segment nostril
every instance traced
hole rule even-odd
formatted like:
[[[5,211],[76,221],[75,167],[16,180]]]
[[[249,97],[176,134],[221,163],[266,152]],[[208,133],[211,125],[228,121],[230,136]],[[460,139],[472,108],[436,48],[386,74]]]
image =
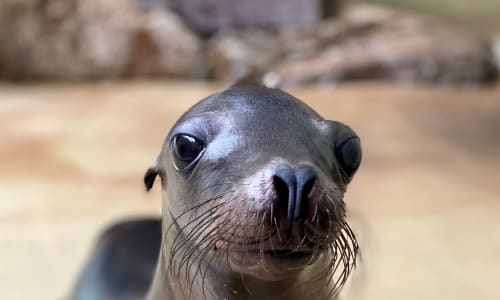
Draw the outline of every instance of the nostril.
[[[307,210],[310,204],[310,202],[314,189],[317,177],[315,171],[310,167],[303,167],[297,171],[297,180],[298,184],[297,189],[297,196],[293,218],[296,220],[304,218]]]
[[[317,177],[315,170],[311,167],[308,166],[302,167],[295,171],[291,168],[285,165],[277,170],[273,178],[276,195],[275,203],[280,212],[284,215],[290,224],[295,220],[303,220],[310,205],[310,201],[313,195]]]
[[[287,184],[282,178],[278,176],[274,176],[274,186],[278,202],[279,207],[286,208],[288,207],[289,195],[289,188]]]
[[[279,209],[288,220],[291,221],[293,217],[295,208],[295,201],[297,190],[297,179],[294,171],[291,167],[287,166],[281,166],[276,172],[274,178],[274,183],[276,191],[277,198],[277,202]]]
[[[304,199],[308,199],[311,197],[316,180],[316,176],[313,176],[310,178],[304,183],[303,188],[301,194],[301,198]]]

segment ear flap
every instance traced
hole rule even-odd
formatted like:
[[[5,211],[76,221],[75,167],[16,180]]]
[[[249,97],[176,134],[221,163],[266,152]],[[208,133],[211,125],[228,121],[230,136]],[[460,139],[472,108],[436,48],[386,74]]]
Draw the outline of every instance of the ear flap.
[[[159,173],[158,168],[158,158],[157,158],[152,166],[148,168],[144,176],[144,182],[146,190],[147,191],[148,191],[153,187],[156,177]]]

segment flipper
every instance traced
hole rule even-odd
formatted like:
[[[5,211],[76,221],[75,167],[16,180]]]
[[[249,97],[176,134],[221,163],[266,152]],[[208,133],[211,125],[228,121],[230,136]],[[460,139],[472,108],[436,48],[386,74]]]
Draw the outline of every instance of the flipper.
[[[151,283],[158,258],[161,244],[161,219],[150,218],[127,221],[113,225],[102,233],[78,281],[70,299],[79,300],[131,300],[142,299],[146,294]]]

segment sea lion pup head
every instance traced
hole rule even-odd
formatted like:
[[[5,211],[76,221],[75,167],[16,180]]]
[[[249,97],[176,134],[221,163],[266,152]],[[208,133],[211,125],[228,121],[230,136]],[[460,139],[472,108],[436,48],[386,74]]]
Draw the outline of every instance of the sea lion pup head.
[[[361,150],[359,138],[350,128],[338,122],[325,120],[301,101],[280,90],[253,85],[232,87],[220,93],[208,97],[189,109],[176,123],[166,139],[156,164],[146,172],[145,183],[149,190],[157,173],[161,175],[164,198],[163,211],[164,228],[162,253],[164,267],[189,288],[196,282],[231,274],[250,280],[273,282],[308,276],[304,283],[320,280],[326,284],[316,284],[311,294],[332,295],[342,286],[355,263],[358,248],[354,235],[346,222],[343,195],[361,160]]]

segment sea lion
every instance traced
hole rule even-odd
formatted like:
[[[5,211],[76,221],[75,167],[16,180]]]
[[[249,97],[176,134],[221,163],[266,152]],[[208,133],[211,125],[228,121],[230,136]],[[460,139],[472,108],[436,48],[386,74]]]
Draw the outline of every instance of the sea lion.
[[[166,139],[154,165],[147,170],[144,180],[147,190],[151,189],[157,175],[161,178],[163,208],[161,220],[137,220],[116,225],[105,233],[73,294],[75,299],[265,299],[334,299],[355,265],[359,246],[347,222],[343,196],[361,161],[360,139],[349,127],[339,122],[326,120],[298,99],[280,90],[257,85],[238,85],[208,97],[192,107],[176,122]],[[149,288],[143,283],[154,278]],[[158,261],[153,272],[153,261]]]

